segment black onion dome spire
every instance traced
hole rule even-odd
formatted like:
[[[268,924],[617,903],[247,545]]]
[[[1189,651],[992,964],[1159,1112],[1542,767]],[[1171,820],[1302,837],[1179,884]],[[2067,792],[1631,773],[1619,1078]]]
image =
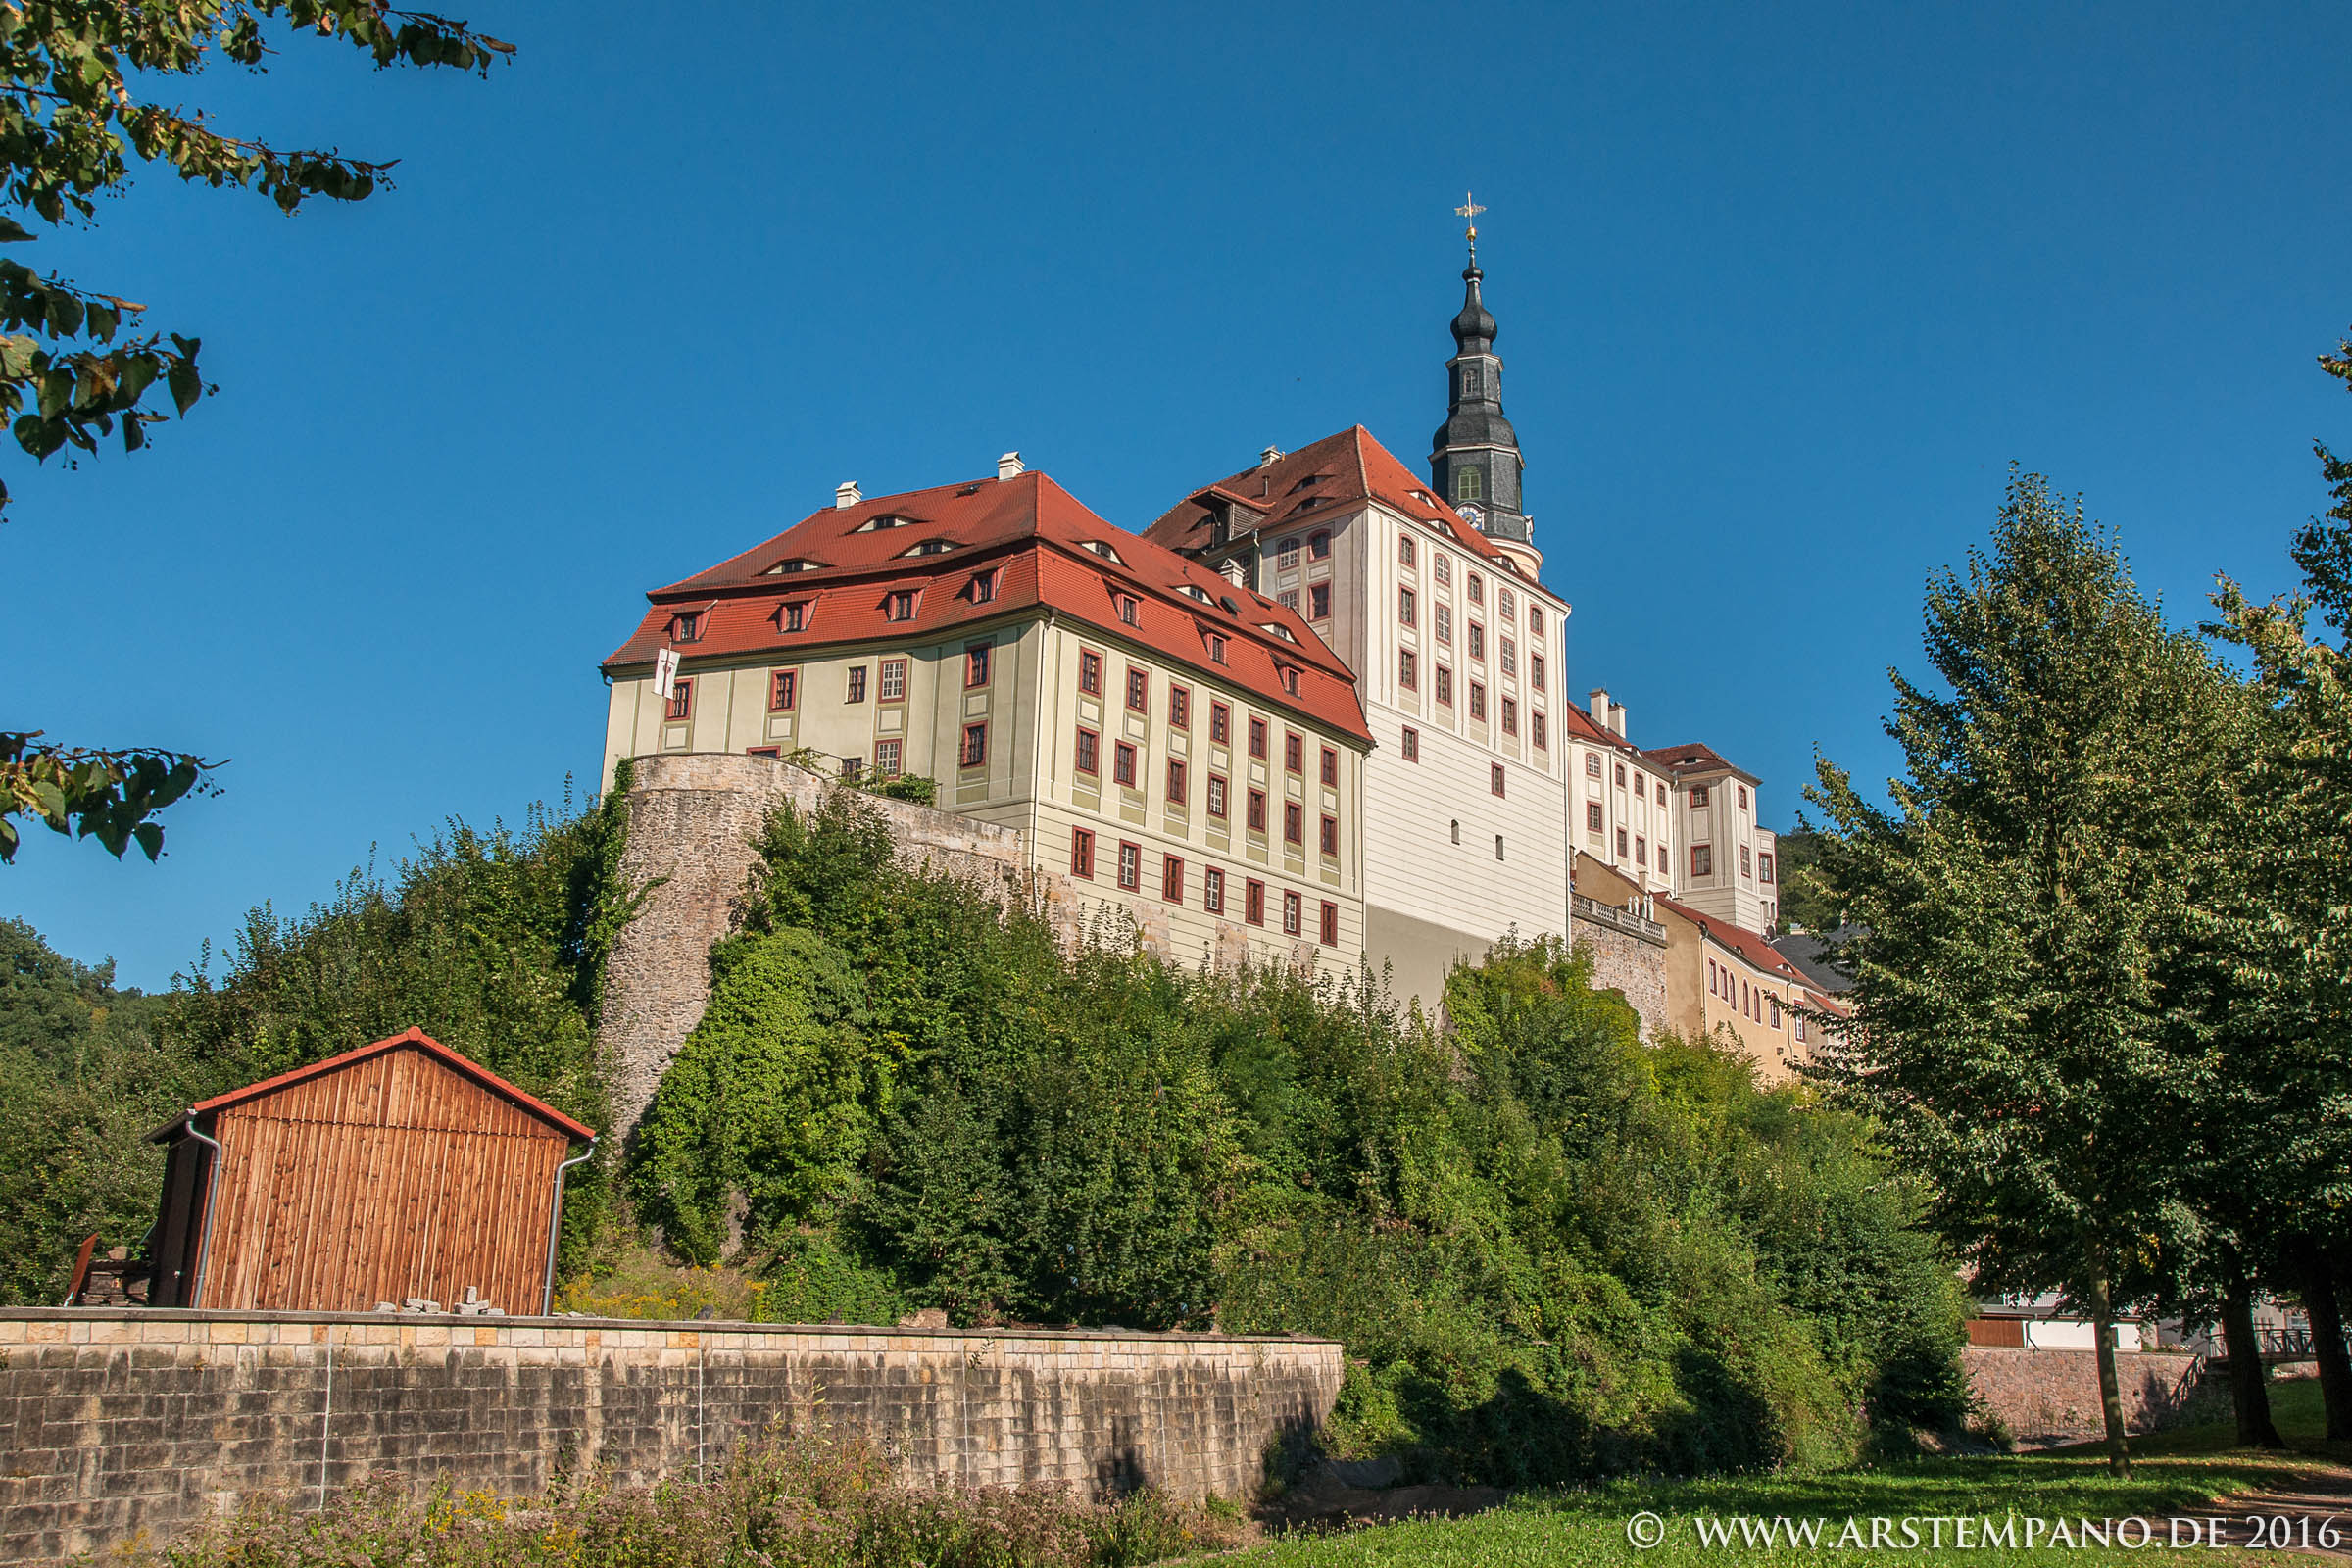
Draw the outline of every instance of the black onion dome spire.
[[[1523,461],[1513,426],[1503,413],[1498,390],[1503,362],[1493,352],[1498,326],[1482,298],[1483,271],[1477,264],[1474,227],[1468,263],[1462,273],[1465,286],[1464,304],[1449,325],[1457,350],[1448,363],[1448,416],[1434,435],[1431,465],[1432,485],[1450,507],[1491,538],[1526,545],[1532,543],[1521,496]],[[1473,204],[1459,211],[1477,212]]]
[[[1491,352],[1493,343],[1497,334],[1496,323],[1483,304],[1480,287],[1484,274],[1476,263],[1475,253],[1462,274],[1466,287],[1464,305],[1451,323],[1451,331],[1460,352],[1473,353]]]

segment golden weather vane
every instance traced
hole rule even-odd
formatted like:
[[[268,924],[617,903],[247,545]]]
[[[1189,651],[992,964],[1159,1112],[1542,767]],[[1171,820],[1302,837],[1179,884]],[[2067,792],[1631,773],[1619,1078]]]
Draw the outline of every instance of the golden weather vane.
[[[1489,209],[1476,203],[1473,196],[1466,191],[1464,204],[1454,209],[1455,214],[1469,220],[1465,238],[1474,245],[1477,235],[1476,217]]]

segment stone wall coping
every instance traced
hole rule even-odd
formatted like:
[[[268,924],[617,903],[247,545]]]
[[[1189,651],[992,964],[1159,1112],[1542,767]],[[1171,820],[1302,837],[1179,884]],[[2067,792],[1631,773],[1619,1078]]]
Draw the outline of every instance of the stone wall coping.
[[[1621,908],[1602,904],[1586,895],[1572,893],[1572,917],[1581,918],[1621,931],[1655,946],[1664,947],[1669,944],[1666,926]]]
[[[1965,1355],[2095,1357],[2096,1351],[2093,1347],[2045,1347],[1986,1346],[1969,1344],[1961,1348]],[[2134,1360],[2198,1360],[2203,1358],[2199,1352],[2171,1347],[2154,1348],[2127,1349],[2119,1348],[2116,1352],[2119,1368]]]
[[[670,1320],[555,1315],[550,1316],[296,1311],[250,1311],[165,1308],[0,1306],[0,1322],[253,1324],[410,1326],[708,1333],[872,1339],[1104,1342],[1196,1346],[1259,1344],[1292,1347],[1339,1346],[1341,1342],[1302,1334],[1245,1335],[1213,1332],[1149,1331],[1115,1328],[997,1327],[964,1329],[825,1323],[793,1324],[712,1319]]]

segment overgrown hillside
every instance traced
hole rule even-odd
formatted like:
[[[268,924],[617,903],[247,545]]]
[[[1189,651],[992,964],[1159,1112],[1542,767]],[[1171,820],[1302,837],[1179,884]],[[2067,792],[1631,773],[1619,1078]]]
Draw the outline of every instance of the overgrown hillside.
[[[1850,1453],[1878,1422],[1947,1424],[1961,1413],[1956,1295],[1948,1266],[1913,1223],[1914,1196],[1855,1119],[1757,1086],[1740,1062],[1695,1042],[1639,1043],[1633,1013],[1556,945],[1511,947],[1451,977],[1445,1031],[1382,999],[1376,984],[1315,985],[1284,972],[1217,974],[1161,963],[1107,939],[1065,954],[1047,925],[972,887],[901,869],[871,809],[845,791],[816,815],[770,822],[743,931],[714,953],[715,994],[623,1158],[611,1149],[567,1200],[564,1267],[575,1301],[642,1290],[656,1311],[666,1295],[642,1247],[727,1274],[671,1277],[691,1291],[752,1275],[756,1289],[709,1295],[773,1320],[886,1322],[930,1305],[964,1323],[1048,1322],[1333,1334],[1352,1362],[1332,1443],[1350,1452],[1398,1452],[1423,1474],[1510,1484],[1640,1469],[1735,1470]],[[533,816],[519,832],[452,830],[385,879],[355,875],[332,902],[291,921],[258,910],[231,950],[162,999],[122,998],[10,926],[15,983],[0,995],[0,1270],[9,1300],[54,1299],[80,1234],[135,1245],[152,1216],[159,1166],[141,1136],[195,1098],[415,1024],[600,1127],[606,1100],[592,1042],[601,955],[628,906],[614,879],[624,821],[612,807]]]

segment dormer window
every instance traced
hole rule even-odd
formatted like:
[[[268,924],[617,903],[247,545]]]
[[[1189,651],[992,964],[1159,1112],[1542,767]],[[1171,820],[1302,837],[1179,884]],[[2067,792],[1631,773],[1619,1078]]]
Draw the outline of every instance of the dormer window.
[[[1214,598],[1205,590],[1197,585],[1188,583],[1179,585],[1178,591],[1199,602],[1205,604],[1214,604]]]
[[[1206,632],[1203,637],[1209,659],[1212,662],[1222,665],[1228,663],[1228,640],[1222,634],[1214,632]]]
[[[1119,619],[1124,623],[1131,626],[1140,625],[1140,604],[1135,596],[1117,593],[1114,597],[1114,606]]]
[[[777,620],[780,631],[795,633],[808,629],[812,612],[813,601],[804,600],[785,603],[778,608]]]
[[[703,631],[705,612],[695,611],[678,612],[672,616],[670,628],[672,641],[680,643],[688,643],[700,641]]]
[[[975,574],[968,585],[967,598],[974,604],[992,603],[996,597],[1001,568]]]
[[[956,545],[952,541],[934,538],[920,541],[906,551],[902,555],[910,558],[919,558],[943,555],[955,549]]]
[[[854,531],[862,533],[889,529],[907,525],[917,520],[904,515],[892,514],[882,514],[868,519],[862,523]]]
[[[1293,698],[1299,694],[1299,672],[1296,667],[1282,666],[1279,672],[1284,691]]]
[[[1261,623],[1259,629],[1283,640],[1296,644],[1298,640],[1287,627],[1279,623]]]
[[[1102,558],[1124,565],[1123,559],[1111,545],[1105,541],[1096,540],[1088,540],[1083,542],[1085,548]]]
[[[790,559],[777,563],[769,567],[764,574],[783,575],[820,569],[820,564],[807,559]]]
[[[1293,486],[1290,493],[1295,494],[1308,489],[1320,483],[1324,476],[1320,474],[1314,474],[1301,479]]]
[[[884,606],[886,619],[896,623],[913,619],[918,597],[917,592],[910,590],[895,590],[886,595]]]

